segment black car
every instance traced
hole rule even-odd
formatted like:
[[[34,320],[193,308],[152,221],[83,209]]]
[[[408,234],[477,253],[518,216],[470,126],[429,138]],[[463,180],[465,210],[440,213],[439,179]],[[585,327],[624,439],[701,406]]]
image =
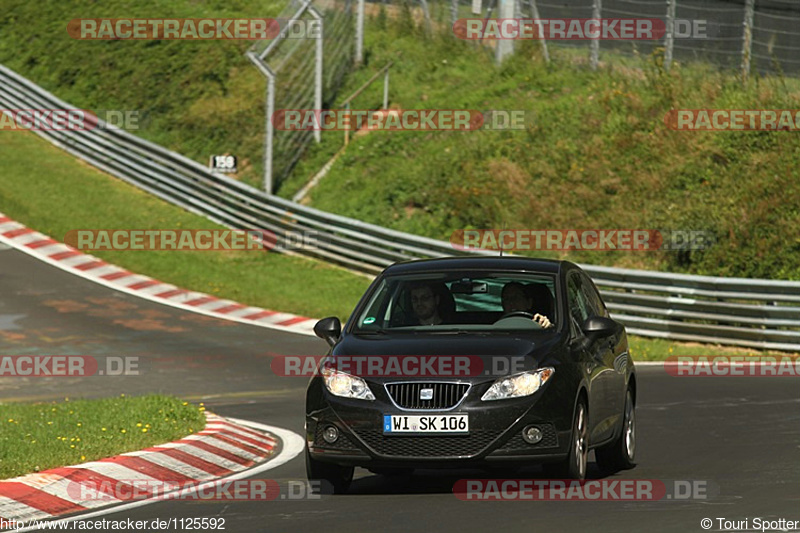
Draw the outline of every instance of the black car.
[[[306,402],[307,478],[320,481],[338,493],[348,490],[356,465],[386,475],[421,468],[541,464],[553,478],[584,479],[589,449],[594,449],[599,467],[613,471],[634,467],[636,379],[624,326],[612,319],[591,279],[575,263],[512,257],[427,259],[391,265],[373,281],[343,329],[335,316],[318,321],[314,331],[331,345],[331,351],[308,386]],[[462,373],[419,372],[420,364],[403,366],[407,373],[391,371],[390,358],[412,359],[425,357],[460,358],[473,367]],[[352,364],[358,357],[371,360],[374,366]]]

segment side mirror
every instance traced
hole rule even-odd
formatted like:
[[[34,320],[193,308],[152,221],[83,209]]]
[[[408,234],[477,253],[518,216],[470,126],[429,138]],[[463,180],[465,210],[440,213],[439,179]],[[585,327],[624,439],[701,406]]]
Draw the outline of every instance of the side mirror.
[[[329,317],[319,320],[314,327],[314,333],[320,338],[326,341],[330,346],[334,346],[338,340],[341,334],[341,321],[336,317]]]
[[[583,324],[581,328],[587,337],[600,338],[607,337],[617,333],[622,328],[621,324],[610,318],[597,316],[588,318]]]

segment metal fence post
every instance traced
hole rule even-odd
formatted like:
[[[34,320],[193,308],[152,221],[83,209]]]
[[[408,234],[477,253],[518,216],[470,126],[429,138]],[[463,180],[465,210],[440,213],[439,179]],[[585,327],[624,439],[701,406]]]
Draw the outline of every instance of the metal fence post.
[[[455,24],[457,22],[458,18],[459,4],[459,0],[451,0],[451,26]]]
[[[590,65],[593,71],[597,69],[599,56],[599,38],[593,40],[592,38],[590,52]],[[601,17],[602,5],[602,0],[593,0],[593,7],[592,18],[598,21]]]
[[[745,81],[749,75],[751,67],[752,37],[752,31],[753,25],[755,0],[746,0],[745,6],[743,44],[742,55],[742,63],[741,67],[742,73],[742,77]]]
[[[357,5],[356,35],[356,44],[355,61],[358,66],[363,62],[363,52],[364,30],[364,20],[365,0],[358,0]]]
[[[323,89],[323,63],[324,37],[325,25],[322,15],[313,7],[309,7],[308,11],[313,17],[319,21],[320,27],[320,31],[316,41],[315,62],[315,110],[322,111]],[[321,142],[321,128],[315,128],[314,133],[314,137],[317,143]]]
[[[274,112],[275,86],[275,78],[274,74],[268,77],[267,86],[266,126],[265,148],[264,175],[263,187],[265,192],[271,195],[273,192],[273,178],[272,171],[273,149],[274,125],[272,119]]]
[[[532,18],[536,20],[537,30],[540,40],[542,48],[543,55],[546,63],[550,64],[550,59],[546,40],[543,26],[540,21],[540,16],[538,11],[537,0],[530,0],[531,4]]]
[[[677,0],[667,0],[666,30],[665,37],[665,47],[664,64],[665,70],[669,71],[673,58],[674,36],[674,24],[676,13],[676,8]]]
[[[513,41],[506,39],[496,39],[495,58],[498,64],[502,62],[505,57],[513,53],[514,48]],[[498,0],[498,14],[500,19],[509,19],[514,18],[515,5],[514,0]]]
[[[386,71],[384,81],[383,107],[384,110],[388,109],[389,84],[389,68],[386,68]]]
[[[427,0],[419,0],[422,8],[425,20],[426,30],[427,34],[432,32],[432,24],[430,16],[429,8]]]

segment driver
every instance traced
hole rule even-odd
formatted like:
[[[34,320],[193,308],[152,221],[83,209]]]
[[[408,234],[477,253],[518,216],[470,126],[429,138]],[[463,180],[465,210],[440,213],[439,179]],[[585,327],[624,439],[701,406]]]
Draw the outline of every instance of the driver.
[[[436,294],[431,286],[427,284],[420,284],[411,287],[410,296],[413,311],[420,326],[421,325],[438,325],[442,323],[442,319],[439,314],[439,309],[440,297]]]
[[[532,312],[534,305],[533,299],[526,293],[524,285],[518,282],[509,282],[503,288],[501,295],[503,310],[506,315],[515,312],[524,312],[532,315],[532,319],[536,321],[542,328],[551,328],[553,325],[547,317],[541,314]]]

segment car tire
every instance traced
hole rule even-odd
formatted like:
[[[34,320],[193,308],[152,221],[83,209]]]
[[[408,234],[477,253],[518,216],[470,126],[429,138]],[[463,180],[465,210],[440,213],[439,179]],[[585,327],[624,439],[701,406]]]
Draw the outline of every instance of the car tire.
[[[544,465],[545,471],[551,478],[585,480],[588,461],[588,412],[584,401],[580,399],[576,406],[573,420],[569,453],[566,459],[556,463],[549,463]]]
[[[307,447],[305,452],[307,480],[311,481],[316,481],[320,482],[319,487],[312,487],[312,490],[318,491],[323,494],[342,494],[347,492],[353,479],[354,467],[350,466],[344,466],[318,461],[312,458]]]
[[[621,434],[613,443],[595,450],[596,458],[598,466],[605,471],[610,472],[615,472],[632,468],[636,465],[635,461],[636,443],[635,418],[635,406],[632,393],[629,388],[626,393],[626,397],[623,418],[623,426]]]

